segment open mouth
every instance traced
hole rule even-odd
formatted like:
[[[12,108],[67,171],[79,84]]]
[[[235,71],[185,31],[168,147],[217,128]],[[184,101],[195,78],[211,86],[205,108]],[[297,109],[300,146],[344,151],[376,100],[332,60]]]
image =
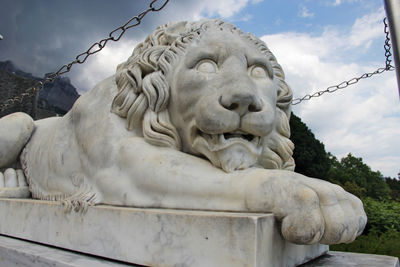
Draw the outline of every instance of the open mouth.
[[[197,136],[201,136],[207,142],[208,146],[211,151],[216,151],[221,150],[236,143],[238,143],[250,148],[257,149],[260,145],[260,140],[261,140],[260,136],[256,136],[250,133],[244,132],[239,130],[235,131],[217,134],[208,134],[201,131],[197,129]]]
[[[229,133],[223,133],[223,135],[226,141],[227,140],[233,138],[241,138],[246,140],[250,142],[251,142],[257,137],[251,134],[244,134],[232,132],[227,132]]]

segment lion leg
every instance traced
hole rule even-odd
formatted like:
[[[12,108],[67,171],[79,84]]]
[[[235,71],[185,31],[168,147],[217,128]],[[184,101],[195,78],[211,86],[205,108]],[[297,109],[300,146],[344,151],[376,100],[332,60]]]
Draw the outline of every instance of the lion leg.
[[[22,170],[14,167],[19,165],[18,158],[22,150],[25,146],[32,134],[34,129],[34,123],[32,118],[26,113],[18,112],[5,116],[0,119],[0,197],[21,198],[29,197],[30,193],[26,181],[25,176]]]
[[[28,141],[34,129],[34,123],[32,118],[26,113],[18,112],[5,116],[0,119],[0,168],[5,168],[16,162],[20,153]]]

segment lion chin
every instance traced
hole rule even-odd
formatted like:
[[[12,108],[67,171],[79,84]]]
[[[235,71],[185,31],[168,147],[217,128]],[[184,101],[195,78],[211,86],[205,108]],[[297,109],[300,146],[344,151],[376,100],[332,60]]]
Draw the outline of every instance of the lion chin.
[[[220,134],[206,134],[201,132],[195,139],[193,143],[193,148],[209,159],[213,165],[221,168],[226,172],[232,172],[236,170],[243,170],[255,165],[257,163],[262,151],[261,142],[261,137],[256,136],[239,131]]]

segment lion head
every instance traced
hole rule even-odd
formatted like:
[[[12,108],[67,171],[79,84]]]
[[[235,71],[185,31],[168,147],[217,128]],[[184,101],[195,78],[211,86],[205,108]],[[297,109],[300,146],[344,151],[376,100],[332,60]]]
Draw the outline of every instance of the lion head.
[[[204,156],[216,166],[228,172],[257,165],[271,169],[294,170],[294,161],[292,157],[294,146],[290,139],[289,121],[291,108],[292,92],[284,80],[283,70],[263,41],[249,33],[244,33],[231,24],[217,19],[194,22],[186,22],[172,23],[159,27],[134,49],[132,56],[125,62],[118,66],[116,76],[118,92],[112,103],[112,112],[126,119],[127,130],[141,130],[146,141],[154,145],[167,146],[195,155]]]

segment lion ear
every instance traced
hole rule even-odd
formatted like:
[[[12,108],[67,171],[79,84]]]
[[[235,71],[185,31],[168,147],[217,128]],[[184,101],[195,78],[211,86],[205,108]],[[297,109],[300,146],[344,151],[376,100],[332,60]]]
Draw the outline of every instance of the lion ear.
[[[174,23],[168,26],[165,31],[165,36],[168,43],[171,43],[175,41],[180,35],[181,34],[185,32],[185,28],[188,22],[186,21],[181,21],[183,22]]]

